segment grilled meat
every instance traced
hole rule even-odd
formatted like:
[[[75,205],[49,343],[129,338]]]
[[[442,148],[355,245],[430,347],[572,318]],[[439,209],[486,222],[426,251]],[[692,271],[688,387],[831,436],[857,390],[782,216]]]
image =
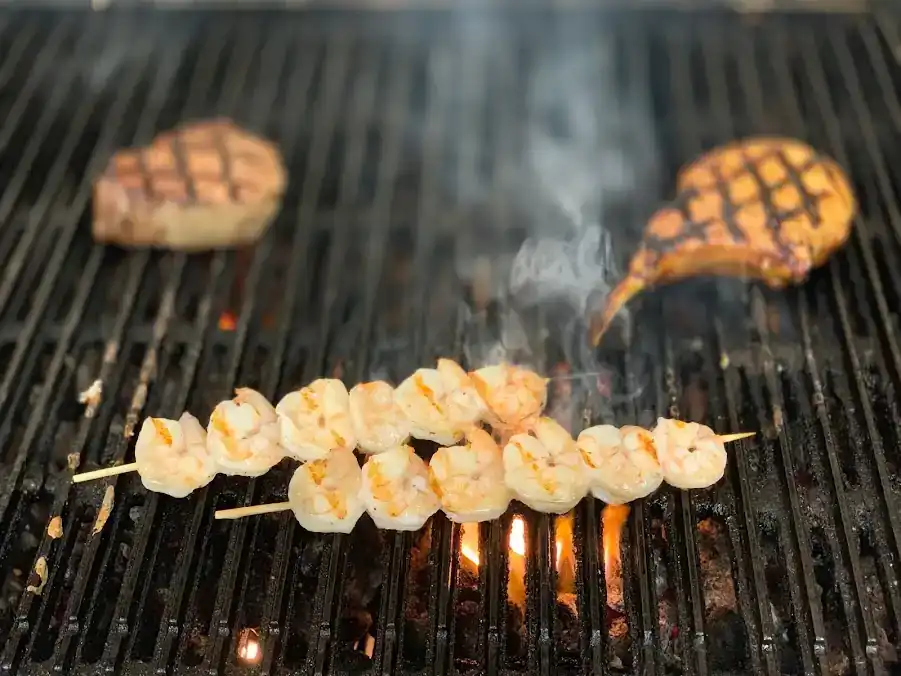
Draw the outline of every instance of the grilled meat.
[[[286,172],[280,155],[272,144],[241,129],[227,120],[211,120],[187,124],[157,136],[148,147],[121,150],[114,155],[94,187],[93,236],[96,241],[131,247],[153,247],[189,251],[230,247],[254,242],[262,236],[277,213],[286,182]]]
[[[590,340],[597,346],[616,314],[635,296],[648,287],[700,275],[741,276],[758,279],[774,289],[804,281],[812,269],[824,263],[847,240],[857,205],[848,176],[830,159],[798,140],[760,137],[743,140],[714,149],[682,169],[677,180],[677,196],[671,204],[657,211],[647,224],[641,246],[631,260],[627,276],[614,288],[601,311],[590,317]]]

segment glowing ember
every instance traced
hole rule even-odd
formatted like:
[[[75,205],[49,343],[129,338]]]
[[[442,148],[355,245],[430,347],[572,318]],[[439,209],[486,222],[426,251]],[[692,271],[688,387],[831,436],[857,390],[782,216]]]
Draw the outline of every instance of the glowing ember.
[[[238,635],[237,650],[237,658],[243,663],[249,665],[254,665],[261,662],[263,653],[258,630],[250,628],[245,628],[240,631]]]
[[[228,311],[221,313],[218,322],[218,328],[222,331],[235,331],[237,322],[235,315]]]
[[[622,586],[621,551],[620,547],[622,532],[631,509],[626,505],[607,505],[602,512],[602,522],[603,544],[604,566],[607,591],[608,607],[618,607],[622,605]]]
[[[374,654],[375,640],[371,634],[367,633],[364,638],[357,640],[354,645],[354,649],[366,655],[367,657],[372,658]]]

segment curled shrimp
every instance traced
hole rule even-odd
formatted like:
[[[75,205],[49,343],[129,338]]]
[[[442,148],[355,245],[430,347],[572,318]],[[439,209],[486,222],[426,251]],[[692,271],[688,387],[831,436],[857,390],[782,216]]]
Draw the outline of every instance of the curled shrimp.
[[[440,359],[436,369],[419,369],[399,385],[396,391],[396,401],[410,422],[410,431],[413,437],[433,441],[445,446],[455,444],[474,426],[484,413],[485,407],[467,374],[461,367],[451,360]]]
[[[724,474],[727,458],[725,447],[711,428],[695,422],[687,422],[659,417],[653,433],[658,457],[665,482],[682,489],[706,488],[720,480]]]
[[[349,396],[345,385],[338,379],[317,379],[307,386],[286,395],[276,406],[279,421],[282,445],[287,453],[296,459],[303,461],[325,458],[332,450],[339,448],[354,449],[356,441],[349,411]]]
[[[410,446],[403,445],[377,455],[370,456],[362,468],[363,480],[360,495],[376,526],[383,529],[407,531],[418,530],[440,508],[440,502],[430,485],[427,464],[418,457]]]
[[[349,407],[350,417],[358,446],[365,452],[372,454],[384,452],[405,443],[410,435],[410,424],[406,416],[395,400],[395,389],[383,380],[355,385],[349,393]]]
[[[135,458],[144,488],[179,498],[185,497],[195,490],[209,484],[217,472],[216,462],[207,449],[207,435],[199,421],[189,413],[184,413],[177,421],[163,418],[148,418],[144,420],[136,442]]]
[[[441,358],[437,360],[437,370],[449,390],[447,401],[452,411],[452,416],[459,420],[468,420],[474,423],[484,417],[487,412],[487,407],[478,392],[469,374],[458,364],[453,360]]]
[[[490,435],[483,430],[473,429],[467,436],[467,443],[463,445],[438,449],[429,462],[429,473],[431,486],[440,499],[441,507],[450,520],[460,523],[487,521],[497,518],[506,511],[511,499],[510,492],[504,482],[504,470],[502,453]]]
[[[588,474],[576,444],[569,433],[555,421],[546,417],[540,417],[529,434],[522,433],[512,436],[504,448],[503,457],[506,485],[520,501],[537,511],[560,514],[568,512],[588,493]]]
[[[278,428],[276,412],[269,401],[260,393],[249,388],[237,388],[233,399],[222,402],[215,407],[210,417],[207,433],[207,447],[222,472],[229,474],[255,477],[265,473],[280,461],[285,454],[278,442]]]
[[[487,407],[486,422],[499,431],[524,432],[535,423],[546,405],[548,380],[528,369],[513,365],[501,364],[481,368],[470,374],[473,384]]]
[[[663,481],[663,472],[658,461],[653,435],[643,428],[632,426],[617,427],[610,425],[600,425],[583,430],[577,440],[577,446],[587,467],[590,491],[596,497],[612,505],[619,505],[645,497],[657,489]]]
[[[349,533],[366,510],[359,494],[362,484],[362,474],[353,451],[345,448],[336,448],[326,458],[308,462],[297,469],[289,483],[288,498],[296,518],[303,528],[312,532],[326,532]]]

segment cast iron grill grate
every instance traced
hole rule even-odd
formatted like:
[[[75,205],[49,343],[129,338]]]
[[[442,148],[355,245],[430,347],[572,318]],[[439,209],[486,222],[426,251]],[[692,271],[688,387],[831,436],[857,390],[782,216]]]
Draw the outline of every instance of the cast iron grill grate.
[[[901,219],[897,198],[901,116],[896,19],[610,13],[470,17],[434,15],[198,15],[6,13],[0,20],[0,261],[0,667],[8,672],[239,673],[886,673],[899,669],[898,508],[901,419],[895,400],[901,369],[897,329]],[[287,513],[228,523],[211,519],[214,508],[282,499],[292,467],[282,466],[256,481],[219,478],[189,499],[177,501],[145,492],[136,476],[118,476],[110,519],[94,534],[106,484],[71,486],[69,464],[104,465],[131,453],[123,434],[147,414],[173,415],[186,408],[202,417],[238,383],[273,397],[324,372],[347,378],[400,377],[437,355],[479,355],[510,309],[496,294],[483,312],[474,251],[508,252],[549,223],[594,218],[632,240],[646,214],[666,196],[676,167],[707,147],[749,133],[785,134],[808,139],[850,169],[863,207],[851,244],[802,288],[778,294],[726,283],[700,283],[650,294],[635,306],[633,340],[591,356],[554,334],[559,309],[542,307],[528,320],[550,332],[529,346],[529,360],[554,375],[554,411],[570,424],[603,418],[647,424],[658,414],[702,420],[721,430],[763,430],[756,440],[735,450],[725,480],[706,492],[664,492],[633,506],[621,546],[622,575],[606,577],[600,503],[585,500],[568,519],[517,511],[477,529],[478,565],[461,553],[474,534],[437,517],[417,534],[379,533],[365,517],[350,537],[304,533]],[[187,256],[93,247],[87,230],[90,180],[117,146],[143,142],[181,120],[222,114],[278,141],[290,166],[291,184],[279,223],[254,252]],[[610,196],[607,184],[628,173],[621,165],[581,167],[585,157],[618,157],[599,130],[618,106],[612,127],[627,159],[646,153],[653,168]],[[524,180],[522,166],[552,168],[551,198],[582,194],[565,188],[590,178],[586,204],[537,204],[546,173]],[[103,402],[85,409],[76,398],[97,377],[103,382]],[[25,591],[42,556],[49,570],[40,596]],[[65,534],[53,540],[45,529],[52,515],[61,515]],[[527,557],[506,545],[521,527]],[[550,63],[553,86],[535,84]]]

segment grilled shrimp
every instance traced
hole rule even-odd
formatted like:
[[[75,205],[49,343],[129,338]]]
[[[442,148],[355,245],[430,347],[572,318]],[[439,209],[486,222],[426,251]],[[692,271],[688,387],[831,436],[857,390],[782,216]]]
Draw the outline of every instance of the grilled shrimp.
[[[150,417],[144,420],[136,442],[135,458],[144,488],[179,498],[185,497],[195,490],[209,484],[217,473],[217,465],[207,448],[207,435],[199,421],[189,413],[183,413],[178,421],[167,419]]]
[[[469,431],[484,414],[485,407],[465,371],[453,361],[443,359],[438,361],[438,369],[419,369],[399,385],[396,391],[396,401],[410,422],[410,430],[413,437],[433,441],[445,446],[455,444]]]
[[[421,528],[425,523],[440,507],[439,499],[430,486],[427,464],[418,457],[410,446],[402,445],[377,455],[370,456],[362,468],[363,480],[360,494],[367,510],[377,527],[390,530],[412,531]]]
[[[312,532],[349,533],[366,510],[359,495],[362,484],[362,474],[353,451],[345,448],[335,448],[326,458],[312,461],[300,466],[294,474],[289,484],[288,498],[296,518],[303,528]]]
[[[395,389],[383,380],[359,384],[352,388],[349,395],[349,413],[357,444],[364,452],[372,454],[384,452],[405,443],[410,435],[410,424],[405,414],[397,404],[395,398]]]
[[[585,429],[577,438],[577,446],[588,469],[590,491],[596,497],[611,505],[619,505],[647,496],[658,488],[663,480],[663,472],[658,461],[653,435],[643,428],[632,426],[615,427],[611,425],[601,425]]]
[[[438,449],[431,459],[429,469],[431,486],[440,499],[441,507],[450,520],[460,523],[487,521],[497,518],[506,511],[511,498],[509,490],[504,482],[504,469],[501,451],[488,432],[476,428],[469,432],[466,445]]]
[[[505,482],[516,498],[537,511],[561,514],[568,512],[588,493],[588,473],[575,442],[567,431],[555,421],[546,417],[540,417],[530,432],[517,434],[510,439],[503,451],[503,463],[505,471]]]
[[[659,417],[653,433],[659,462],[666,482],[680,489],[706,488],[720,480],[724,474],[727,458],[725,447],[711,428],[695,422],[687,422]]]
[[[338,379],[317,379],[309,385],[284,396],[276,406],[279,422],[282,446],[290,456],[302,461],[321,459],[337,448],[353,449],[357,445],[349,411],[349,396],[345,385]]]
[[[547,399],[547,380],[528,369],[514,365],[500,364],[479,369],[469,374],[478,393],[486,405],[487,412],[484,420],[498,430],[512,433],[525,431],[535,423],[543,410]]]
[[[211,414],[207,434],[207,447],[222,473],[255,477],[265,473],[280,461],[285,454],[278,442],[278,424],[275,410],[266,398],[257,391],[247,388],[237,388],[233,399],[224,401],[217,405]]]
[[[437,360],[437,370],[449,390],[447,399],[454,418],[460,420],[470,420],[474,423],[484,417],[487,412],[487,407],[478,392],[469,374],[458,364],[453,360],[441,358]]]

